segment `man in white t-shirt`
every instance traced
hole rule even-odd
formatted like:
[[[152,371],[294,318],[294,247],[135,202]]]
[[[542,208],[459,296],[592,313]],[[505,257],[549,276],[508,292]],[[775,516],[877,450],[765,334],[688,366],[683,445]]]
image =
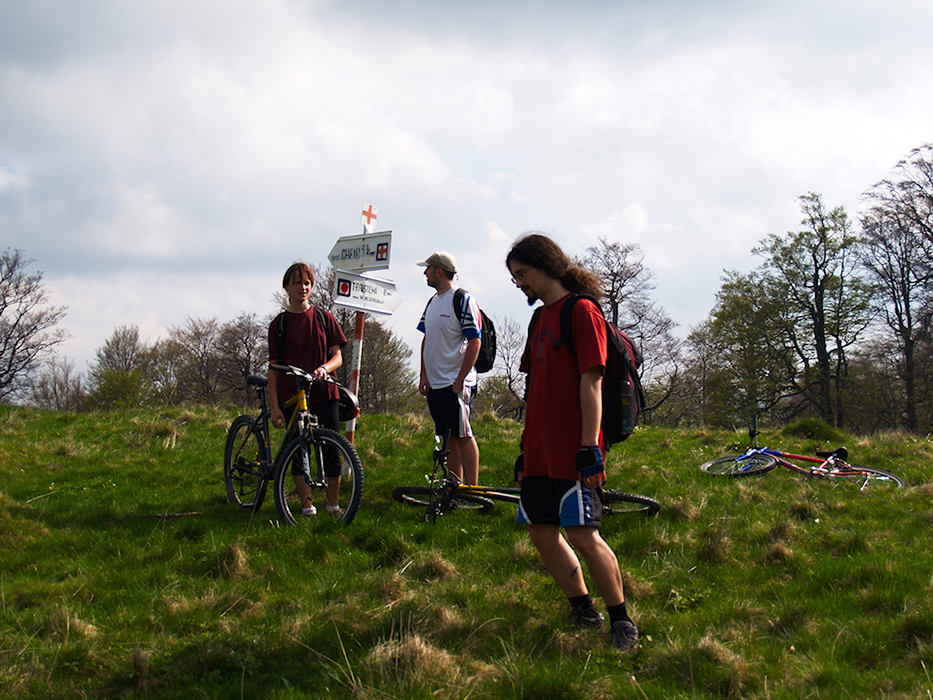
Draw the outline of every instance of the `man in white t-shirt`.
[[[427,399],[437,435],[450,434],[448,464],[450,471],[466,484],[478,484],[479,452],[470,423],[470,407],[476,393],[477,375],[474,365],[480,350],[482,323],[478,305],[468,292],[458,296],[453,280],[458,268],[454,257],[448,252],[436,252],[416,264],[425,268],[426,283],[437,291],[429,301],[417,327],[424,335],[421,351],[421,365],[419,390]],[[461,296],[459,313],[454,308],[454,298]]]

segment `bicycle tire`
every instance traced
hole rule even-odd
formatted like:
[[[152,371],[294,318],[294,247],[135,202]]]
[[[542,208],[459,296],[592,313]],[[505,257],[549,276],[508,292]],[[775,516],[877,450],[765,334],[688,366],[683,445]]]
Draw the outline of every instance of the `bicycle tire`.
[[[906,485],[903,479],[888,471],[880,469],[847,464],[827,473],[815,475],[834,480],[844,480],[861,485],[860,490],[864,490],[868,488],[876,489],[877,487],[888,488],[901,488]]]
[[[646,496],[610,490],[604,490],[602,495],[604,516],[620,514],[642,513],[649,517],[656,515],[661,509],[661,504],[654,499]]]
[[[297,493],[298,486],[292,472],[291,464],[306,455],[310,478],[310,496],[320,515],[333,515],[334,519],[344,524],[350,524],[356,516],[361,505],[364,486],[362,463],[355,448],[345,436],[334,430],[314,427],[309,436],[299,436],[289,443],[277,464],[274,485],[275,502],[281,519],[288,525],[295,525],[307,518],[303,514],[303,504]],[[339,511],[332,514],[326,509],[326,498],[321,498],[318,492],[325,492],[328,478],[318,476],[324,474],[322,461],[324,449],[335,449],[341,472],[338,499]]]
[[[779,462],[773,456],[764,454],[757,454],[750,457],[743,455],[728,456],[710,460],[700,465],[700,470],[713,475],[724,475],[736,478],[763,474],[775,468]]]
[[[436,500],[441,491],[441,487],[423,486],[399,486],[393,490],[392,495],[395,501],[425,508]],[[478,510],[485,513],[494,508],[494,502],[482,496],[466,493],[452,495],[452,509]]]
[[[265,442],[254,417],[247,415],[240,415],[233,422],[227,434],[224,455],[224,480],[228,498],[232,504],[253,512],[259,509],[264,499],[268,483],[267,467],[263,465],[264,446]]]

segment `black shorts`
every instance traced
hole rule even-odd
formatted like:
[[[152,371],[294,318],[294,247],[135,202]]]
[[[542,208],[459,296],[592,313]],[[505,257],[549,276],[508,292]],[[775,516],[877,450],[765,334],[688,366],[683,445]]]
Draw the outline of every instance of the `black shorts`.
[[[566,527],[577,526],[600,527],[602,510],[602,490],[598,488],[590,488],[581,481],[562,479],[553,479],[547,476],[525,476],[521,483],[521,496],[517,521],[522,524],[545,524]]]
[[[470,421],[471,405],[476,393],[476,386],[466,388],[459,394],[454,394],[452,386],[439,389],[432,389],[427,396],[428,407],[435,424],[435,434],[444,437],[449,433],[451,437],[473,437]]]

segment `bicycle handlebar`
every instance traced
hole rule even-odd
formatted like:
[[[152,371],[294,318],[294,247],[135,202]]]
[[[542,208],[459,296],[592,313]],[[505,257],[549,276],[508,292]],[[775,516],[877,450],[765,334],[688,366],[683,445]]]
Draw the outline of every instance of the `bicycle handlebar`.
[[[315,376],[298,367],[290,365],[269,364],[269,368],[280,372],[294,376],[309,383],[318,382],[326,382],[340,384],[334,378],[329,375],[322,377]]]

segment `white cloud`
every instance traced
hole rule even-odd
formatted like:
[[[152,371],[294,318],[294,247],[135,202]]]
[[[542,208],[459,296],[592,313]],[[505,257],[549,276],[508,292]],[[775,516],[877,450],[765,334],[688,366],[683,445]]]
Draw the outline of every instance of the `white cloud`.
[[[462,280],[495,315],[527,320],[527,308],[508,280],[502,261],[514,237],[528,229],[550,231],[575,254],[602,236],[638,242],[656,275],[658,300],[685,326],[709,311],[723,269],[753,266],[748,250],[765,234],[795,229],[800,218],[795,198],[812,190],[855,213],[860,195],[912,148],[928,140],[932,98],[925,69],[931,8],[924,2],[641,3],[623,2],[449,3],[291,0],[137,3],[91,0],[86,3],[5,4],[0,10],[0,221],[4,246],[24,248],[71,309],[69,354],[88,356],[117,325],[138,321],[152,336],[192,315],[231,318],[242,310],[269,309],[282,269],[296,257],[322,263],[337,237],[358,232],[359,206],[364,200],[380,206],[380,227],[394,230],[393,276],[406,302],[389,322],[414,349],[421,342],[414,328],[429,292],[413,262],[435,249],[453,250],[463,266]]]

